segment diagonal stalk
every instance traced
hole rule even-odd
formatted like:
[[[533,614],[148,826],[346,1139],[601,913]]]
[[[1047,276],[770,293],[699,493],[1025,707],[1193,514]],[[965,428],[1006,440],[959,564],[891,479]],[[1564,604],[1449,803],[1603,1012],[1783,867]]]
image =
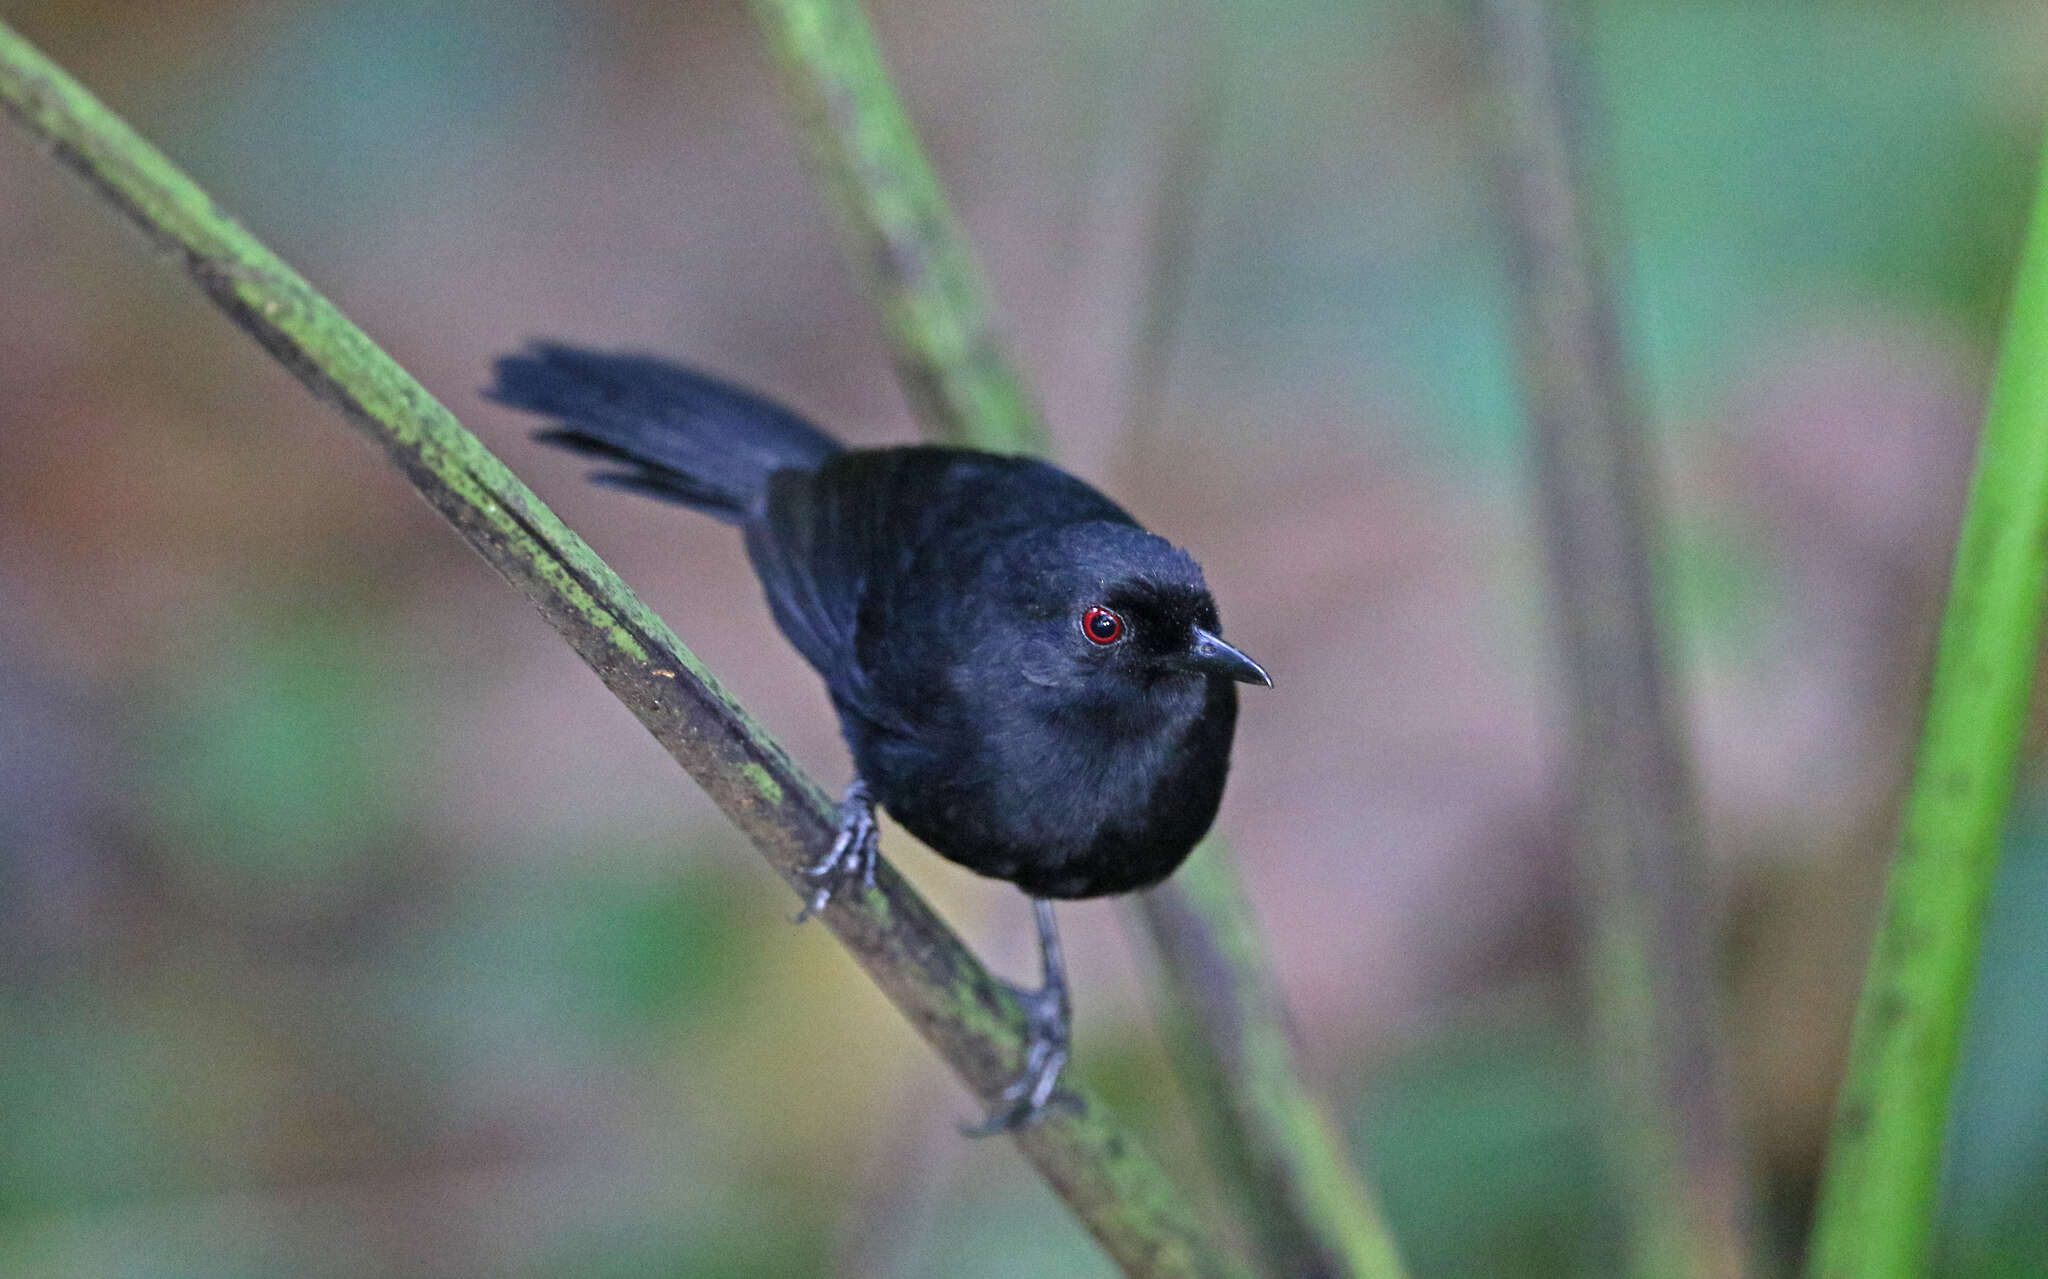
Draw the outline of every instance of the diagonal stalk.
[[[961,228],[892,87],[867,19],[856,0],[751,0],[751,5],[784,71],[783,84],[817,175],[828,191],[857,282],[882,318],[900,382],[926,431],[942,440],[1006,452],[1041,451],[1047,438],[1021,381],[1000,350],[990,319],[985,285]]]
[[[1213,837],[1198,847],[1170,884],[1143,894],[1139,903],[1165,972],[1168,1020],[1184,1052],[1196,1102],[1209,1112],[1205,1126],[1219,1170],[1252,1208],[1250,1224],[1269,1268],[1278,1275],[1367,1276],[1397,1279],[1405,1273],[1397,1249],[1367,1186],[1329,1115],[1302,1084],[1292,1027],[1223,838]]]
[[[1883,912],[1856,1017],[1847,1071],[1837,1104],[1808,1268],[1812,1279],[1907,1279],[1928,1273],[1952,1084],[2030,701],[2048,569],[2048,159],[2044,161],[2012,295],[1952,576],[1913,781],[1906,801]]]
[[[973,255],[918,143],[857,0],[751,0],[778,63],[813,165],[827,191],[858,281],[881,314],[914,409],[933,437],[998,450],[1043,449],[1047,436],[997,343]],[[1215,839],[1166,884],[1145,894],[1144,915],[1167,970],[1175,1021],[1196,1026],[1203,1060],[1196,1071],[1226,1143],[1241,1155],[1223,1168],[1275,1272],[1399,1279],[1403,1267],[1370,1193],[1329,1118],[1301,1081],[1278,989],[1223,843]],[[994,388],[983,393],[943,393],[949,388]]]
[[[0,22],[0,108],[189,274],[215,304],[320,398],[334,404],[486,561],[522,592],[799,893],[808,887],[802,873],[830,844],[835,818],[822,792],[722,689],[657,616],[439,403],[295,272],[224,214],[186,175],[5,24]],[[969,1086],[989,1103],[1021,1066],[1024,1018],[1015,1000],[886,862],[871,893],[839,893],[821,918],[826,926]],[[1021,1149],[1127,1274],[1141,1276],[1237,1276],[1169,1178],[1097,1098],[1077,1086],[1078,1104],[1017,1135]]]

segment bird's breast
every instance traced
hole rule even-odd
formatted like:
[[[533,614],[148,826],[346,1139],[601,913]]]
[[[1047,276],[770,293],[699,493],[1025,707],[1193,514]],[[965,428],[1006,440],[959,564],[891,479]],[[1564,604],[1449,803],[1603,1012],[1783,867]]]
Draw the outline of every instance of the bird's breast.
[[[1136,719],[1024,704],[986,710],[942,748],[916,752],[879,750],[860,760],[862,771],[890,813],[935,851],[971,869],[1017,883],[1037,896],[1091,897],[1148,886],[1171,873],[1213,821],[1227,768],[1235,699],[1202,696],[1176,713]]]

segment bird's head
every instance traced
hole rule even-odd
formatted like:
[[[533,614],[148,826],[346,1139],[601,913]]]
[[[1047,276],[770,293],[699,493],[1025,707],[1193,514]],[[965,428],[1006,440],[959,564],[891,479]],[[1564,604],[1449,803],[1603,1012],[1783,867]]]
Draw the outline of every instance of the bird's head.
[[[1223,639],[1215,602],[1194,559],[1161,538],[1129,524],[1095,522],[1057,528],[1014,549],[1005,566],[1016,606],[1029,621],[1029,638],[1019,655],[1024,678],[1039,686],[1109,690],[1134,687],[1161,694],[1201,687],[1216,678],[1271,687],[1271,679],[1260,665]]]

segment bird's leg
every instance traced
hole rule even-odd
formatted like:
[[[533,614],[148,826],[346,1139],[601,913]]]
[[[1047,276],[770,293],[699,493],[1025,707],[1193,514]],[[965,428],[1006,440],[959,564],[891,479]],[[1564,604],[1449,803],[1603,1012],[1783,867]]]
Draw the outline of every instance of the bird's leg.
[[[982,1123],[962,1129],[969,1137],[983,1137],[1028,1127],[1044,1117],[1070,1053],[1071,1007],[1062,954],[1050,901],[1035,897],[1033,901],[1043,970],[1043,984],[1035,991],[1014,990],[1026,1015],[1025,1064],[1022,1073],[998,1095],[998,1105]]]
[[[874,801],[864,781],[856,776],[843,793],[838,810],[837,834],[832,846],[824,856],[804,870],[804,875],[817,884],[805,906],[795,918],[798,923],[823,911],[837,890],[855,885],[870,889],[874,888],[878,841]]]

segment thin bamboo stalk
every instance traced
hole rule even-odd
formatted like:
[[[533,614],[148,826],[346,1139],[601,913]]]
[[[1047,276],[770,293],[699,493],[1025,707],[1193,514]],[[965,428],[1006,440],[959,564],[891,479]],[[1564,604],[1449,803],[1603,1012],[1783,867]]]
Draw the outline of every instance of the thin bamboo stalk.
[[[1838,1100],[1807,1272],[1815,1279],[1906,1279],[1928,1273],[1952,1084],[2031,695],[2048,570],[2048,158],[2044,161],[2010,302],[1944,616],[1914,778],[1906,800],[1883,912],[1856,1017],[1846,1076]]]

